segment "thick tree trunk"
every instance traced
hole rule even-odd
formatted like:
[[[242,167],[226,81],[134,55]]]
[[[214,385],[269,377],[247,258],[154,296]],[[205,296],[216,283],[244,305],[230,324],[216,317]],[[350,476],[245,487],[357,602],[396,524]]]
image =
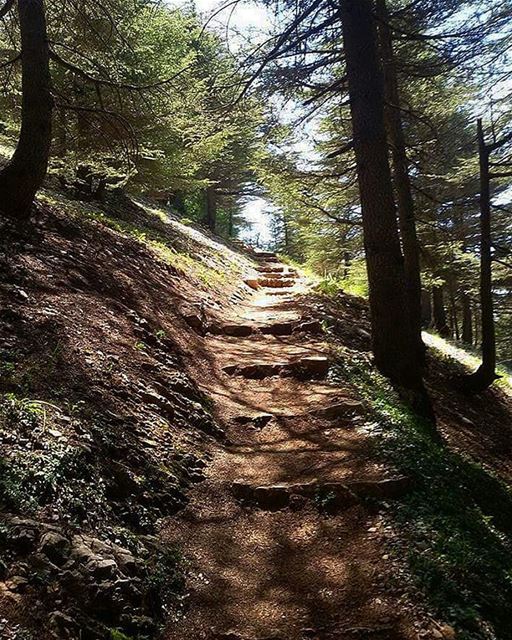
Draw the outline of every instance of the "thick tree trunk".
[[[53,102],[51,92],[51,82],[49,62],[49,49],[43,0],[18,0],[18,9],[22,51],[21,55],[22,67],[22,119],[20,136],[16,150],[12,158],[0,175],[0,210],[4,215],[18,219],[28,219],[36,193],[42,185],[47,173],[51,139]]]
[[[214,233],[216,229],[217,207],[217,199],[214,186],[211,186],[206,189],[205,200],[205,215],[204,222],[209,229]]]
[[[489,150],[485,144],[482,120],[478,119],[478,135],[480,178],[480,289],[481,315],[482,364],[475,373],[467,377],[467,388],[476,393],[483,391],[493,383],[498,377],[496,373],[496,356],[495,331],[492,291],[492,265],[491,242],[491,203],[489,157]]]
[[[399,225],[403,249],[407,300],[409,318],[418,347],[419,358],[423,361],[425,356],[425,347],[421,335],[421,294],[420,253],[415,220],[415,209],[410,180],[405,138],[400,110],[400,96],[392,38],[392,34],[389,24],[389,14],[385,0],[377,0],[377,15],[379,19],[379,40],[384,74],[385,116],[386,127],[391,150],[394,183],[397,202]]]
[[[472,309],[471,304],[471,300],[468,294],[464,293],[462,296],[462,340],[465,344],[469,345],[473,345]]]
[[[373,352],[378,369],[400,386],[423,394],[422,368],[410,322],[408,321],[404,266],[400,245],[388,154],[384,116],[384,101],[383,80],[378,58],[376,30],[371,0],[342,0],[340,5],[351,109],[354,141],[363,223],[364,238],[369,285],[369,297],[371,313]]]
[[[448,327],[446,312],[444,301],[444,289],[442,285],[433,287],[432,295],[433,293],[433,326],[439,335],[446,338],[451,336],[451,331],[449,325]]]

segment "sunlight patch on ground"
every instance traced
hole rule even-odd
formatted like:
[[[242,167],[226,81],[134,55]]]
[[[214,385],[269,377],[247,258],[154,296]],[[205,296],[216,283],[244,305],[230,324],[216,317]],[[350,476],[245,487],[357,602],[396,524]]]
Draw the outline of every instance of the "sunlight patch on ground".
[[[426,345],[447,356],[459,362],[472,371],[476,370],[480,364],[480,359],[474,355],[435,334],[423,332],[423,339]],[[512,375],[499,367],[497,373],[503,377],[497,383],[508,395],[512,395]]]

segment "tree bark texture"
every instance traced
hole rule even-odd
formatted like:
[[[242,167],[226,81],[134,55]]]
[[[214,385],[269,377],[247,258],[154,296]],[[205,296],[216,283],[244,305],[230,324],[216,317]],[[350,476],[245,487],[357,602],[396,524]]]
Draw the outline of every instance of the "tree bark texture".
[[[444,289],[443,285],[433,286],[432,297],[433,295],[433,326],[439,335],[446,338],[451,336],[451,330],[448,324],[444,299]]]
[[[0,175],[0,212],[6,216],[21,220],[29,217],[32,205],[37,191],[41,188],[47,173],[52,134],[52,119],[53,105],[49,59],[49,46],[43,0],[18,0],[18,11],[21,41],[22,87],[22,118],[20,135],[17,147],[13,156]]]
[[[369,297],[371,313],[373,351],[376,364],[380,371],[396,383],[407,388],[422,388],[420,363],[407,311],[404,264],[400,246],[388,153],[384,115],[384,101],[383,80],[378,58],[376,31],[371,0],[342,0],[340,5],[352,119],[354,141],[363,223],[364,240],[369,284]]]
[[[389,13],[385,0],[377,0],[377,14],[379,22],[378,32],[384,79],[385,113],[386,126],[391,153],[394,184],[397,203],[399,226],[404,258],[405,277],[408,312],[412,328],[418,347],[419,356],[423,361],[425,354],[425,347],[421,335],[421,292],[420,253],[415,220],[415,207],[411,188],[405,138],[400,109],[400,97],[391,29],[389,25]]]

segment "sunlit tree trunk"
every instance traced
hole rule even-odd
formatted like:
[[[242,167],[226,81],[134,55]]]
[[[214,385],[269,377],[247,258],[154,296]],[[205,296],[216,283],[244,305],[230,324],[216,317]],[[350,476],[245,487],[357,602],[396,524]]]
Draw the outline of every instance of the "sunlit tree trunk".
[[[49,48],[43,0],[17,0],[21,42],[22,84],[22,116],[20,136],[15,153],[0,175],[0,211],[6,216],[18,219],[28,218],[37,191],[41,188],[47,173],[51,143],[53,106],[49,60]]]
[[[482,363],[476,372],[467,378],[467,385],[470,390],[476,392],[483,391],[497,379],[496,368],[496,354],[495,331],[492,290],[491,217],[491,204],[489,150],[485,143],[482,121],[480,118],[477,123],[480,175],[480,284],[481,326]]]

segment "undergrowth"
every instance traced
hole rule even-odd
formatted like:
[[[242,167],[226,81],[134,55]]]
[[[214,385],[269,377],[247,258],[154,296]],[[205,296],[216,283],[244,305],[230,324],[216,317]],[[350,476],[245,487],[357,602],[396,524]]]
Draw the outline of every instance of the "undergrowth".
[[[386,380],[374,371],[363,357],[359,360],[352,355],[341,359],[336,371],[337,376],[354,384],[372,408],[374,424],[372,430],[378,454],[399,472],[412,478],[414,490],[401,501],[390,506],[393,521],[401,533],[397,554],[407,557],[412,578],[421,589],[438,615],[457,629],[461,640],[512,639],[512,493],[503,483],[475,462],[432,442],[428,435],[428,426],[404,405]]]

